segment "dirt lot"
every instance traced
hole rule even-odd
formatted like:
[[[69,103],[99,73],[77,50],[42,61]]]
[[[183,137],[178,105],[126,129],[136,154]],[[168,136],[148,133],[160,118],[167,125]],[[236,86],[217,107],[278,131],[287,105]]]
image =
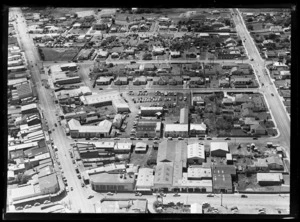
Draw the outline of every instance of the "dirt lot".
[[[45,61],[69,61],[73,59],[77,54],[78,53],[78,49],[76,48],[41,48],[45,56]]]
[[[148,146],[147,153],[136,153],[134,152],[131,154],[130,163],[132,163],[136,165],[140,165],[140,167],[147,167],[151,168],[154,166],[150,166],[147,164],[147,160],[150,159],[155,159],[156,161],[157,155],[157,150],[155,150],[151,147],[150,149]]]

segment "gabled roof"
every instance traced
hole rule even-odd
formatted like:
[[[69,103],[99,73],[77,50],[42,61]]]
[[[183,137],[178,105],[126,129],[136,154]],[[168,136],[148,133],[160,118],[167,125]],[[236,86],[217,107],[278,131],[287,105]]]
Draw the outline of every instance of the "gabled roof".
[[[154,179],[154,184],[161,184],[172,185],[173,179],[173,163],[158,163],[158,165],[156,167]]]

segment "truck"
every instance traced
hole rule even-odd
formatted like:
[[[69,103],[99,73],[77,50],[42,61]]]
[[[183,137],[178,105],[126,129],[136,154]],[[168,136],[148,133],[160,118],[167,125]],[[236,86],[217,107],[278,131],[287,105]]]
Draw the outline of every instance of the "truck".
[[[54,145],[54,151],[58,151],[58,149],[56,145]]]

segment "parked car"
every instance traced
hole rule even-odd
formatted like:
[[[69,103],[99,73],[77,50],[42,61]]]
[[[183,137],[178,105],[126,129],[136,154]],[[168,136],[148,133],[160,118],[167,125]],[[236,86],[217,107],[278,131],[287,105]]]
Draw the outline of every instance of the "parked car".
[[[181,194],[176,193],[172,196],[177,197],[181,196],[179,195]]]
[[[120,138],[115,137],[114,140],[120,140]]]
[[[257,140],[259,138],[255,137],[254,136],[253,140]]]
[[[230,140],[232,139],[228,137],[226,138],[224,139],[226,140]]]
[[[183,140],[183,138],[182,137],[178,137],[178,140]]]
[[[135,196],[142,196],[142,193],[138,192],[137,193],[136,191]]]
[[[111,195],[111,196],[115,194],[111,192],[108,192],[107,195]]]
[[[208,140],[212,140],[212,138],[210,137],[205,138]]]
[[[73,191],[73,187],[70,187],[70,190]]]
[[[214,197],[214,195],[212,194],[208,194],[207,197]]]
[[[273,92],[272,94],[271,92],[271,96],[274,96]]]
[[[172,140],[173,138],[172,137],[168,137],[168,140]]]
[[[81,183],[81,186],[84,187],[86,185],[83,183]]]
[[[241,198],[248,198],[248,196],[244,194],[243,195],[242,193]]]
[[[93,195],[89,195],[87,199],[90,199],[94,197]]]

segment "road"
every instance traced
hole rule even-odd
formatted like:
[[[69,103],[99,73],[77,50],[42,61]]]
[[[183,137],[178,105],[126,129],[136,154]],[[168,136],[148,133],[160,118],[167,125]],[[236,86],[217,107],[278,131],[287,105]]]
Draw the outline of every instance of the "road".
[[[285,147],[289,157],[290,153],[290,120],[288,114],[285,109],[285,108],[277,91],[269,76],[266,74],[265,69],[266,62],[262,59],[254,42],[243,21],[240,11],[237,9],[232,9],[231,12],[234,13],[233,18],[234,24],[235,22],[237,32],[240,36],[242,40],[245,40],[244,44],[249,56],[255,61],[250,61],[250,65],[251,63],[256,71],[257,70],[256,74],[260,83],[272,83],[265,86],[260,89],[261,93],[262,92],[270,107],[270,110],[280,132],[280,137],[281,145]],[[274,96],[270,95],[274,93]]]
[[[39,68],[35,65],[41,63],[38,55],[36,51],[32,40],[26,32],[26,23],[22,21],[24,21],[21,10],[18,8],[13,8],[12,11],[13,14],[18,15],[17,19],[16,28],[18,37],[21,43],[21,47],[22,47],[26,55],[31,73],[32,79],[35,84],[37,88],[40,103],[40,107],[43,111],[45,117],[48,121],[49,128],[51,129],[55,128],[55,130],[51,136],[53,138],[54,144],[58,146],[58,156],[63,170],[68,182],[69,186],[74,188],[74,191],[70,191],[66,197],[71,200],[72,208],[73,212],[78,212],[79,208],[83,212],[90,212],[93,210],[93,206],[91,204],[87,199],[87,191],[81,187],[81,181],[77,177],[71,158],[68,152],[70,145],[73,141],[67,138],[63,129],[61,126],[56,127],[53,125],[57,122],[57,118],[55,114],[56,108],[50,91],[42,87],[40,72]]]

